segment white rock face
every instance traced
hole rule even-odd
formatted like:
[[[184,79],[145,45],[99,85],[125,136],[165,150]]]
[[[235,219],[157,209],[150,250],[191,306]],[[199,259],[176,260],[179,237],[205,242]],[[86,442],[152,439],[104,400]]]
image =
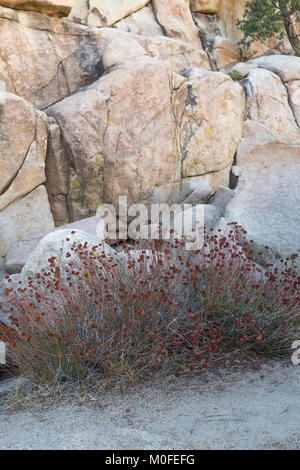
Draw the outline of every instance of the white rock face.
[[[63,270],[68,269],[68,263],[72,262],[74,269],[79,268],[82,264],[78,255],[71,250],[73,243],[84,245],[87,242],[87,250],[92,250],[93,247],[99,244],[99,241],[97,237],[93,237],[85,231],[78,229],[66,229],[52,232],[45,236],[39,243],[35,249],[30,255],[22,271],[22,276],[30,275],[39,272],[43,269],[48,270],[50,266],[49,259],[55,256],[57,265],[61,267]],[[104,243],[97,248],[97,254],[104,254],[115,257],[117,252]],[[71,256],[67,256],[69,252]]]
[[[114,27],[120,30],[128,32],[135,34],[147,36],[163,36],[163,32],[161,27],[157,21],[150,2],[147,6],[129,16],[114,24]]]
[[[34,109],[32,105],[16,95],[5,92],[0,92],[0,229],[0,256],[5,255],[8,248],[24,236],[53,227],[53,220],[44,186],[40,186],[45,182],[45,163],[48,131],[47,116],[43,113]]]
[[[110,26],[140,9],[149,3],[150,0],[91,0],[88,2],[85,0],[75,0],[73,8],[70,15],[70,19],[93,26]]]
[[[28,237],[17,243],[8,250],[5,261],[5,270],[10,274],[20,273],[22,269],[27,262],[30,256],[43,238],[48,234],[46,233],[40,233]],[[93,240],[97,238],[97,228],[100,218],[98,217],[91,217],[73,223],[58,227],[50,231],[69,230],[81,230],[87,233]],[[98,240],[99,244],[100,240]]]
[[[274,73],[279,76],[287,90],[289,99],[289,104],[294,114],[294,117],[299,127],[300,125],[300,58],[298,57],[282,55],[273,55],[258,58],[249,62],[249,64],[253,64],[256,66]]]
[[[0,92],[6,91],[6,85],[5,81],[1,79],[1,75],[0,78]]]
[[[254,64],[261,68],[266,69],[278,75],[284,83],[290,82],[294,80],[300,80],[300,58],[295,56],[279,55],[271,55],[269,56],[265,56],[254,59],[249,62],[250,64]]]
[[[293,112],[289,104],[289,97],[286,88],[280,79],[279,76],[265,69],[257,68],[250,71],[246,79],[241,82],[246,92],[248,118],[259,122],[271,129],[281,134],[289,136],[295,140],[300,140],[300,130],[295,119]]]
[[[179,39],[185,42],[189,43],[198,48],[202,48],[202,45],[198,35],[198,32],[193,20],[190,8],[190,0],[152,0],[152,3],[157,20],[167,36]]]
[[[300,127],[300,78],[299,80],[295,80],[286,84],[287,87],[289,98],[290,105],[293,111],[295,119],[299,127]]]
[[[41,185],[18,201],[14,204],[8,206],[5,210],[0,213],[0,256],[4,256],[7,252],[9,248],[19,241],[33,234],[52,230],[54,227],[53,217],[51,213],[47,193],[45,187]]]
[[[0,92],[0,114],[1,118],[0,129],[0,138],[1,142],[0,151],[0,213],[8,206],[22,197],[44,182],[45,182],[45,165],[48,127],[47,122],[47,116],[43,113],[34,109],[32,105],[21,98],[13,94],[4,92]]]
[[[132,39],[117,39],[111,42],[104,51],[102,59],[103,65],[106,70],[115,65],[132,58],[142,56],[147,54],[145,49],[137,42]]]
[[[300,146],[287,137],[271,131],[263,125],[252,121],[247,121],[244,126],[244,136],[237,153],[237,159],[240,169],[240,175],[238,185],[235,191],[235,195],[227,207],[226,218],[230,222],[238,222],[247,232],[247,240],[253,240],[256,257],[260,264],[288,256],[297,251],[300,245],[300,233],[299,229],[300,223],[300,188],[299,184],[300,164]],[[264,246],[270,246],[269,251]]]
[[[189,180],[184,182],[183,181],[181,194],[179,196],[178,201],[182,204],[205,204],[208,200],[209,195],[213,192],[211,188],[208,184],[200,184],[193,180]]]
[[[119,196],[128,196],[128,204],[162,202],[207,203],[207,198],[220,186],[227,186],[236,150],[240,159],[230,175],[240,178],[236,196],[228,205],[234,207],[234,201],[249,198],[250,186],[255,181],[254,170],[258,172],[257,181],[266,176],[266,193],[260,193],[260,201],[269,197],[269,191],[280,194],[280,177],[291,188],[294,200],[298,202],[293,176],[299,170],[295,152],[299,151],[300,97],[300,58],[280,55],[265,56],[243,64],[237,42],[236,19],[242,16],[247,0],[81,0],[75,1],[70,17],[59,19],[70,7],[74,0],[23,0],[0,0],[0,5],[8,5],[14,9],[0,8],[0,257],[18,241],[36,233],[43,233],[53,229],[53,221],[45,188],[45,159],[49,197],[56,223],[92,216],[101,202],[109,202],[117,206]],[[207,213],[213,222],[219,217],[231,195],[230,189],[218,189],[215,196],[216,206],[208,205]],[[204,24],[207,35],[202,42],[208,45],[210,63],[202,45],[191,11],[199,27]],[[245,136],[240,146],[245,115],[245,89],[248,115],[253,122],[245,126]],[[25,263],[8,259],[7,266],[11,272]],[[260,167],[262,160],[267,166],[272,154],[275,169],[266,174],[269,167]],[[287,225],[292,211],[288,198],[282,211],[287,213]],[[280,152],[287,161],[293,172],[280,166]],[[225,72],[211,72],[211,67],[227,72],[231,69],[233,81]],[[255,209],[250,209],[250,219],[254,217]],[[282,201],[289,196],[283,190]],[[36,12],[20,11],[22,7]],[[267,45],[258,50],[265,52]]]

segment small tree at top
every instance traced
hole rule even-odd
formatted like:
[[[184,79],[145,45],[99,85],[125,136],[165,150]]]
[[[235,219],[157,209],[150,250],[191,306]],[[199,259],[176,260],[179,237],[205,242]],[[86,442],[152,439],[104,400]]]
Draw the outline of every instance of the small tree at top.
[[[249,47],[253,41],[267,39],[276,36],[280,39],[284,39],[285,32],[294,50],[300,54],[300,0],[251,0],[246,3],[246,9],[242,19],[237,21],[237,26],[242,32],[244,36],[241,42],[244,46]]]

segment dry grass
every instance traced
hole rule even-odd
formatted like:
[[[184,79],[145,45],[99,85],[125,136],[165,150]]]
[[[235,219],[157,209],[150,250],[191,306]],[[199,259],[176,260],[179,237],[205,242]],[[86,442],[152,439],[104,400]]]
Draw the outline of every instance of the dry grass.
[[[13,328],[1,328],[0,335],[9,345],[9,360],[21,374],[44,387],[38,389],[60,394],[70,385],[81,391],[95,387],[117,384],[121,387],[131,383],[168,374],[180,375],[218,366],[236,358],[243,360],[264,357],[288,357],[293,340],[297,339],[300,306],[300,280],[293,265],[296,254],[282,263],[281,270],[269,265],[266,275],[259,273],[256,266],[244,255],[251,255],[251,246],[239,243],[244,230],[234,225],[228,238],[208,237],[204,248],[196,252],[185,251],[181,242],[165,243],[155,240],[138,258],[124,245],[128,258],[126,267],[111,256],[97,253],[97,246],[91,250],[85,245],[73,245],[72,250],[81,260],[80,270],[73,265],[71,252],[68,273],[62,272],[54,257],[49,260],[49,270],[37,273],[24,284],[13,285],[5,292],[12,306],[11,317]]]

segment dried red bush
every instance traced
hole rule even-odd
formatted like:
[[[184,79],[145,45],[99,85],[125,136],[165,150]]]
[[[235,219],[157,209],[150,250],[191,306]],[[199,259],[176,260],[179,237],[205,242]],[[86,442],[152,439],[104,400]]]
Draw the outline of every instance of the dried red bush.
[[[96,254],[97,246],[91,250],[85,245],[73,245],[72,249],[81,259],[81,270],[75,269],[71,261],[63,274],[54,257],[49,260],[49,270],[37,273],[24,284],[12,285],[5,293],[11,305],[11,320],[13,327],[9,329],[2,326],[0,336],[8,344],[10,361],[18,367],[21,373],[41,383],[68,380],[82,381],[95,372],[107,377],[132,381],[151,374],[151,370],[168,370],[178,374],[202,369],[234,357],[249,357],[253,355],[274,356],[290,354],[292,342],[297,338],[300,314],[300,279],[294,267],[296,254],[281,263],[280,269],[269,265],[266,272],[259,272],[257,266],[246,257],[252,255],[251,243],[242,242],[243,228],[233,225],[227,239],[216,235],[207,236],[204,248],[197,251],[185,251],[182,242],[167,243],[158,240],[150,242],[148,248],[135,257],[129,246],[123,245],[129,261],[125,265],[110,256]]]

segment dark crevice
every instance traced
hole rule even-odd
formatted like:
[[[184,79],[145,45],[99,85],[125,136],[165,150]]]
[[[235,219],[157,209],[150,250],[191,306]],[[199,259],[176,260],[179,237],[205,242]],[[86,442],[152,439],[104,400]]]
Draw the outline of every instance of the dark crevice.
[[[237,188],[239,179],[239,177],[233,174],[232,168],[231,168],[229,176],[229,188],[233,190]],[[237,151],[234,156],[232,167],[235,166],[237,166]]]

